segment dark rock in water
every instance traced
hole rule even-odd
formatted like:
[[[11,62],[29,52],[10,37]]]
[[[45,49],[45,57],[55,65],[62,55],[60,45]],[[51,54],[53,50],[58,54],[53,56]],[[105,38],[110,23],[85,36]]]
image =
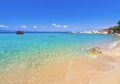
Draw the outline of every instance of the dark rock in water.
[[[24,34],[24,32],[22,31],[17,31],[16,34]]]

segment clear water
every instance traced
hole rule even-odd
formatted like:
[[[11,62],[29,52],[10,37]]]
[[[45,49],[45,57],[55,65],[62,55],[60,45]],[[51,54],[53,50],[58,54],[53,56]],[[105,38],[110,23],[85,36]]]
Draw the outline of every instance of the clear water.
[[[60,33],[26,33],[23,35],[17,35],[13,33],[9,34],[0,34],[0,73],[5,73],[12,72],[33,67],[43,66],[52,62],[56,60],[57,59],[61,59],[61,60],[69,58],[73,56],[84,56],[84,55],[89,48],[98,46],[99,47],[103,47],[114,41],[118,39],[117,37],[110,35],[91,34],[78,34]]]

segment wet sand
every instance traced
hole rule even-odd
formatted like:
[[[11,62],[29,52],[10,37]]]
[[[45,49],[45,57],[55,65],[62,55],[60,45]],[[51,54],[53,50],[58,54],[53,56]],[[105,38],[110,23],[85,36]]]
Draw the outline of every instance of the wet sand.
[[[47,65],[40,67],[41,66],[36,67],[32,67],[28,69],[24,70],[0,75],[0,83],[3,84],[120,84],[120,48],[118,47],[116,47],[112,49],[101,50],[103,51],[102,55],[101,55],[96,58],[91,58],[84,56],[81,57],[77,56],[72,57],[68,59],[63,60],[59,60],[59,59]]]

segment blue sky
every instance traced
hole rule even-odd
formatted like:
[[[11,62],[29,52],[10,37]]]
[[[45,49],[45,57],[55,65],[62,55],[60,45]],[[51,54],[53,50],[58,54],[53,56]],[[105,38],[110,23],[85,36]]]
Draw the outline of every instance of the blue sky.
[[[111,26],[116,24],[119,19],[120,21],[120,0],[0,0],[0,29],[13,30],[22,30],[41,31],[83,31],[95,29],[99,29]]]

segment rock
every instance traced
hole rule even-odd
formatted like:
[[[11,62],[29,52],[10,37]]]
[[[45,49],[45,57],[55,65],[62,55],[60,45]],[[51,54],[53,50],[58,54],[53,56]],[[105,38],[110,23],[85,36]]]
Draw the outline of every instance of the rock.
[[[120,30],[116,30],[112,33],[116,33],[120,34]]]
[[[115,33],[112,35],[120,36],[120,34],[119,33]]]
[[[104,29],[99,31],[101,35],[102,34],[110,34],[114,31],[109,31],[108,29]]]
[[[100,32],[96,30],[95,30],[90,31],[94,34],[99,34]]]
[[[22,31],[18,31],[15,33],[19,35],[20,34],[24,34],[24,32]]]
[[[109,34],[113,34],[115,32],[113,30],[109,30],[108,33]]]
[[[102,52],[100,48],[99,47],[96,47],[89,49],[89,54],[93,54],[94,55],[98,54],[102,54]]]
[[[81,33],[92,34],[100,34],[100,31],[96,30],[90,30],[92,31],[88,31],[80,32]]]

